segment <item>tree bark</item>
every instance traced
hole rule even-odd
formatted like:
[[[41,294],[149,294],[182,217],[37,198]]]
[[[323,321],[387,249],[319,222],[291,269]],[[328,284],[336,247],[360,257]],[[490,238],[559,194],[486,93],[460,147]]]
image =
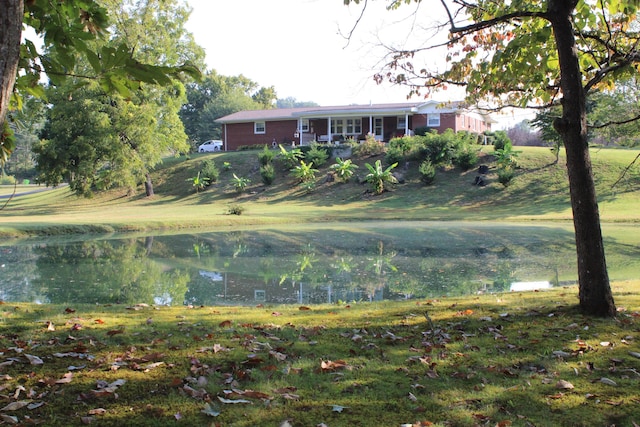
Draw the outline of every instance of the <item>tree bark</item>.
[[[24,6],[23,0],[5,0],[0,7],[0,125],[4,124],[8,110],[9,104],[9,100],[13,91],[16,78],[20,52],[21,35]]]
[[[563,139],[567,157],[567,166],[576,242],[580,308],[585,314],[595,316],[615,316],[616,310],[610,286],[606,264],[598,207],[587,138],[586,103],[586,95],[584,90],[571,17],[578,0],[549,0],[549,18],[553,29],[559,57],[561,79],[563,116],[555,121],[554,126]]]
[[[145,186],[146,197],[150,197],[154,195],[153,183],[152,182],[151,176],[148,172],[146,175]]]

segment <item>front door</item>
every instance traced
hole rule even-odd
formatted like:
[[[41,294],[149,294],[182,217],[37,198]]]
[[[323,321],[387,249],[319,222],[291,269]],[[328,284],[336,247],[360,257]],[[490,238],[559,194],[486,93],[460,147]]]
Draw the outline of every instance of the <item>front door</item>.
[[[383,125],[383,118],[381,117],[378,117],[374,118],[374,135],[376,140],[382,141],[383,139],[384,132]]]

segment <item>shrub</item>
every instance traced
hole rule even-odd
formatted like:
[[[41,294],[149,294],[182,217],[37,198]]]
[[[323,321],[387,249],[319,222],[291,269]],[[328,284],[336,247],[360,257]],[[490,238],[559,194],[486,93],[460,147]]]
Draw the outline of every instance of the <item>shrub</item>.
[[[291,170],[292,175],[302,183],[316,180],[315,179],[315,174],[319,171],[313,167],[313,163],[307,163],[303,160],[301,160],[299,165],[295,167]]]
[[[236,191],[241,194],[246,188],[251,181],[249,178],[242,177],[238,177],[234,172],[232,182]]]
[[[275,153],[266,145],[264,145],[264,147],[262,151],[258,154],[258,159],[261,166],[268,165],[266,164],[271,164],[275,156]]]
[[[359,144],[353,148],[353,155],[361,157],[368,157],[383,154],[385,151],[385,147],[383,143],[376,140],[374,136],[369,133],[363,143]]]
[[[397,181],[391,171],[397,166],[397,162],[384,169],[383,168],[380,160],[377,160],[373,166],[367,162],[365,165],[370,173],[365,177],[366,181],[370,184],[374,193],[378,195],[384,192],[386,183],[396,183]]]
[[[278,157],[284,164],[285,168],[290,169],[296,166],[300,160],[304,155],[300,148],[292,148],[289,150],[285,149],[282,145],[279,145],[280,151]]]
[[[472,168],[477,164],[478,160],[478,156],[477,151],[473,149],[469,146],[466,146],[458,151],[455,155],[455,158],[453,159],[453,163],[460,167],[464,172]]]
[[[207,160],[203,162],[202,167],[200,173],[201,178],[208,180],[207,181],[206,187],[213,183],[218,181],[219,175],[220,173],[215,164],[214,160]]]
[[[227,214],[230,215],[240,215],[244,212],[245,208],[239,205],[230,205],[227,210]]]
[[[435,178],[436,173],[436,169],[434,165],[428,160],[424,160],[419,166],[419,170],[421,181],[427,185],[432,184]]]
[[[498,180],[504,187],[505,187],[509,186],[514,176],[514,172],[513,169],[509,168],[500,168],[497,170]]]
[[[336,158],[336,163],[331,166],[330,169],[335,172],[338,177],[344,182],[347,182],[353,175],[358,166],[352,163],[352,162],[349,158],[343,161],[340,157]]]
[[[400,147],[394,147],[390,146],[387,150],[385,157],[385,163],[389,165],[395,163],[399,163],[404,162],[406,158],[404,153]]]
[[[457,144],[456,137],[453,131],[450,129],[441,134],[430,134],[425,137],[424,142],[426,158],[435,165],[447,165],[451,163],[455,149]]]
[[[511,145],[511,141],[506,132],[504,131],[496,131],[494,135],[493,136],[493,141],[494,149],[497,150],[504,149],[506,145]]]
[[[16,181],[14,176],[6,175],[2,175],[4,176],[0,176],[0,185],[14,185]]]
[[[309,150],[305,154],[305,158],[307,162],[312,163],[318,167],[320,167],[326,163],[329,157],[329,153],[328,153],[326,148],[322,147],[317,144],[312,144]]]
[[[260,173],[262,181],[265,185],[271,185],[273,182],[275,178],[275,172],[274,168],[272,164],[268,164],[260,167]]]

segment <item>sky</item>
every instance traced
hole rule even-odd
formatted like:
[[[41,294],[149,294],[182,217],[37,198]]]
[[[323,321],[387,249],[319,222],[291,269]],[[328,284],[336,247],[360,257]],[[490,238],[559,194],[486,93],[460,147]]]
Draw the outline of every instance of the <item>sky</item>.
[[[263,87],[274,86],[278,99],[292,97],[299,101],[311,101],[324,106],[358,104],[406,102],[409,89],[388,83],[376,84],[372,76],[380,70],[386,51],[380,43],[409,47],[418,40],[407,37],[410,30],[420,26],[428,26],[430,18],[437,19],[436,12],[420,5],[418,22],[413,12],[417,6],[404,6],[394,11],[386,10],[387,1],[369,1],[365,13],[359,21],[364,2],[345,6],[343,0],[186,0],[193,10],[186,27],[194,35],[196,43],[205,49],[207,67],[225,76],[243,75]],[[448,91],[432,95],[430,99],[442,100],[462,99],[464,94]],[[521,121],[520,114],[498,117],[503,124]],[[410,101],[419,101],[424,97],[412,97]],[[351,37],[347,37],[357,23]]]

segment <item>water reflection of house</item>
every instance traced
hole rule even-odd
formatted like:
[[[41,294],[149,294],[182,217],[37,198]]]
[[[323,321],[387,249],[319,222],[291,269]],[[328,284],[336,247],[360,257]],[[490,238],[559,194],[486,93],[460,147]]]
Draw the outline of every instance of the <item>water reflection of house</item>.
[[[515,282],[511,283],[510,287],[510,291],[518,292],[519,291],[531,291],[550,288],[553,286],[547,281],[532,281],[530,282]]]
[[[275,279],[266,281],[262,278],[251,278],[241,274],[200,271],[200,276],[216,282],[216,286],[200,290],[207,295],[190,295],[201,301],[190,301],[190,303],[199,304],[205,301],[221,303],[271,303],[275,304],[298,303],[302,304],[315,303],[335,303],[339,301],[379,301],[384,299],[384,288],[374,290],[341,286],[332,284],[313,284],[302,282],[286,281],[282,283]]]

